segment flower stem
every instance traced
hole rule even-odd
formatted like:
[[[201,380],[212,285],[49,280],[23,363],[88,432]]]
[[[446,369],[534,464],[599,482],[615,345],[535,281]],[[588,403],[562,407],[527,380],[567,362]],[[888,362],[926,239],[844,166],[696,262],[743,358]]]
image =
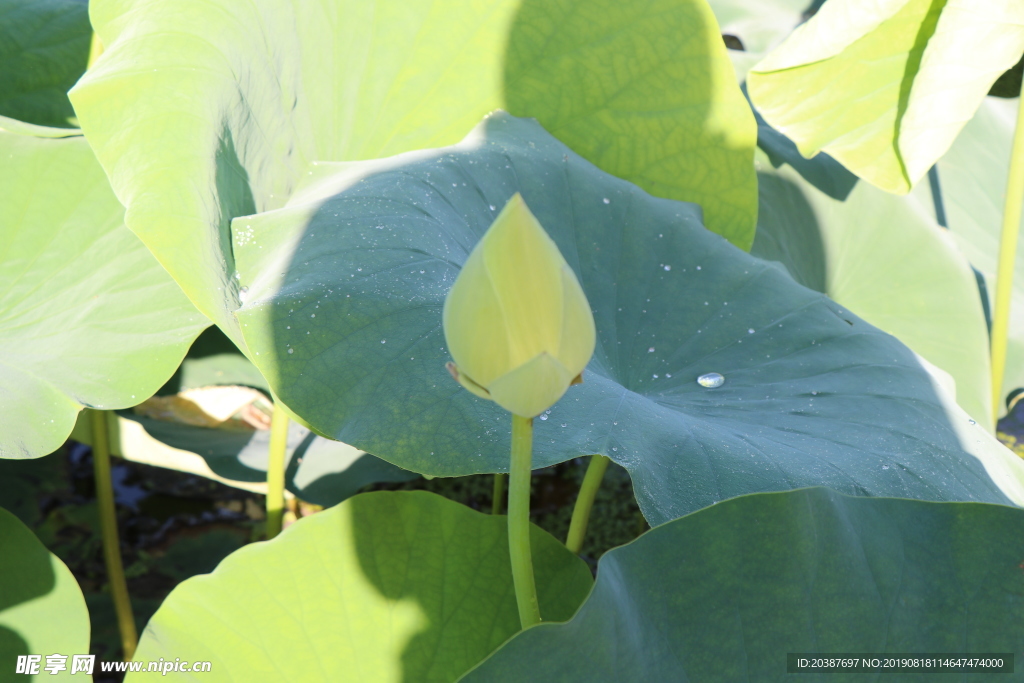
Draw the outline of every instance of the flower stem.
[[[268,541],[280,533],[282,529],[284,510],[284,493],[285,461],[289,423],[289,418],[281,406],[279,401],[275,401],[271,421],[271,429],[268,458],[266,510],[267,517],[266,526],[266,534]]]
[[[492,501],[492,514],[496,515],[500,514],[504,505],[504,499],[507,479],[508,475],[497,473],[494,475]]]
[[[1001,406],[1002,384],[1006,361],[1010,312],[1012,293],[1012,282],[1024,193],[1024,88],[1022,88],[1022,96],[1018,104],[1018,114],[1012,148],[1005,200],[998,264],[995,303],[991,340],[992,382],[994,419],[998,419]]]
[[[110,451],[110,438],[106,411],[89,409],[92,432],[92,450],[97,501],[106,569],[112,599],[120,633],[125,661],[132,659],[137,645],[137,633],[121,557],[111,474]]]
[[[595,454],[591,458],[574,507],[566,542],[566,547],[575,554],[579,554],[585,537],[591,511],[596,495],[610,461],[605,455]]]
[[[508,534],[513,581],[522,628],[527,628],[541,621],[533,570],[530,540],[530,523],[529,519],[532,447],[532,419],[512,415],[511,455],[508,500]]]

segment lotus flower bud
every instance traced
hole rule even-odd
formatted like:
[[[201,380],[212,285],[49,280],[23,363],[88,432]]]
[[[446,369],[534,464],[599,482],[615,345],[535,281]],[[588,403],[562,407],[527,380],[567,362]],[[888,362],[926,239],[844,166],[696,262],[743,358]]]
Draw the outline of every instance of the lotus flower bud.
[[[532,419],[558,401],[571,384],[577,383],[595,348],[595,327],[590,307],[576,276],[555,245],[518,193],[512,197],[468,257],[446,299],[442,318],[447,345],[454,362],[448,366],[456,380],[476,395],[492,400],[513,414]]]

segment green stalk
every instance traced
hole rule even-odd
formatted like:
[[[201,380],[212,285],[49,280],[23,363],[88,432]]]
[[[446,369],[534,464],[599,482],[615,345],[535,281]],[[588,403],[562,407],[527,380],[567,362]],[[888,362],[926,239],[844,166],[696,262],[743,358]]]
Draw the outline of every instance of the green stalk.
[[[97,501],[106,569],[123,648],[124,660],[132,660],[137,644],[137,633],[121,557],[111,475],[110,442],[106,411],[89,409],[92,431],[92,449]]]
[[[504,499],[506,487],[507,474],[494,474],[492,501],[492,514],[497,515],[501,513],[504,503]]]
[[[608,457],[596,453],[591,458],[574,508],[566,541],[566,546],[573,554],[579,554],[584,540],[592,507],[599,488],[610,461]]]
[[[998,420],[1006,360],[1013,274],[1024,193],[1024,87],[1018,107],[1018,114],[1012,148],[1002,225],[991,341],[992,381],[994,418]]]
[[[508,534],[513,581],[522,628],[527,628],[541,621],[531,555],[529,516],[532,450],[532,419],[512,415],[511,464],[509,476],[508,509]]]
[[[268,540],[273,538],[281,532],[283,523],[284,507],[284,493],[285,461],[289,420],[279,401],[275,400],[271,422],[271,429],[268,458],[266,510],[267,517],[266,524],[266,535]]]

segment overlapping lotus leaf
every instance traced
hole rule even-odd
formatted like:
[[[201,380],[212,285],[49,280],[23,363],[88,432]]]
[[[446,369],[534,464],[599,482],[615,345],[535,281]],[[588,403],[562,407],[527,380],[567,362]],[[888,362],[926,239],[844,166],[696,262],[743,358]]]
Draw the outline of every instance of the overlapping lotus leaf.
[[[726,502],[665,525],[601,557],[595,590],[569,623],[537,626],[518,635],[460,681],[496,683],[542,680],[549,683],[687,680],[733,682],[777,680],[786,676],[788,653],[1012,653],[1024,646],[1024,628],[1017,616],[1024,607],[1024,575],[1018,566],[1024,554],[1024,510],[974,503],[932,503],[895,499],[849,498],[823,488],[750,496]],[[964,672],[892,673],[938,681],[962,679]],[[864,673],[831,673],[816,677],[826,680],[855,680]]]
[[[632,184],[603,173],[546,133],[537,123],[501,114],[490,117],[460,145],[373,161],[315,166],[307,185],[285,209],[234,220],[235,252],[247,302],[237,313],[248,346],[275,393],[319,431],[410,470],[440,476],[508,470],[509,416],[497,406],[472,395],[449,377],[440,316],[444,298],[469,252],[510,196],[519,191],[575,272],[593,309],[599,341],[583,381],[535,421],[535,468],[598,452],[629,469],[639,503],[652,525],[744,493],[823,484],[850,493],[946,500],[1021,501],[1021,462],[952,403],[908,348],[825,297],[795,283],[780,267],[750,256],[702,227],[697,207],[648,195]],[[696,380],[709,372],[724,375],[724,385],[709,389]]]
[[[304,0],[263,0],[242,4],[229,0],[141,1],[92,0],[90,17],[107,50],[70,94],[76,112],[127,213],[127,224],[158,257],[197,306],[242,346],[233,311],[240,306],[228,225],[233,217],[280,208],[290,199],[309,162],[371,159],[458,142],[486,113],[498,107],[538,119],[566,144],[607,171],[631,180],[657,195],[702,203],[708,227],[749,249],[756,220],[756,179],[750,164],[756,137],[755,125],[736,85],[715,18],[703,0],[657,0],[645,3],[581,0]]]
[[[994,305],[994,297],[1001,228],[1010,158],[1010,151],[1019,100],[988,97],[947,152],[938,162],[933,173],[934,182],[920,183],[911,195],[922,207],[948,228],[957,245],[984,277]],[[1007,359],[998,411],[1002,414],[1006,408],[1004,400],[1011,392],[1024,387],[1024,242],[1019,242],[1014,275]]]
[[[124,212],[84,137],[64,129],[42,128],[0,118],[0,184],[4,189],[0,202],[0,373],[0,457],[19,458],[44,456],[59,447],[71,432],[78,412],[84,405],[103,409],[124,408],[141,402],[157,390],[175,370],[192,341],[209,322],[194,307],[143,244],[123,225]]]
[[[355,497],[331,509],[298,521],[271,542],[250,545],[225,558],[213,573],[186,580],[170,594],[143,632],[136,659],[207,661],[236,679],[293,681],[328,680],[452,682],[520,629],[512,581],[506,517],[478,513],[460,504],[426,492],[376,492]],[[531,545],[542,617],[550,621],[569,620],[592,586],[592,577],[586,564],[540,528],[532,527]],[[146,679],[145,673],[127,676],[129,681]]]
[[[48,550],[20,520],[8,511],[0,508],[0,585],[4,585],[0,597],[0,658],[8,668],[5,676],[14,678],[17,658],[24,655],[89,653],[90,624],[89,615],[83,595],[75,578],[65,564]],[[79,678],[88,679],[87,675],[79,673]],[[40,670],[46,665],[44,659],[40,664]]]
[[[1006,1],[992,2],[982,8],[971,0],[881,0],[867,4],[854,0],[831,0],[752,69],[749,78],[750,94],[758,109],[772,125],[794,140],[805,157],[824,150],[860,177],[886,191],[905,195],[946,151],[983,100],[993,83],[1019,60],[1024,49],[1024,4]]]

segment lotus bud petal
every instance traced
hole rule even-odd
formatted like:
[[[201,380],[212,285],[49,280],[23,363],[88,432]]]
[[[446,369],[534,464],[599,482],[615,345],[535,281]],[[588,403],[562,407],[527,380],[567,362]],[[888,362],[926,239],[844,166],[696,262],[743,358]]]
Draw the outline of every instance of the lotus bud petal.
[[[454,361],[448,368],[458,382],[474,394],[494,401],[507,410],[522,417],[535,417],[559,400],[571,384],[581,382],[581,374],[594,352],[596,337],[593,316],[582,287],[555,244],[517,193],[512,197],[469,256],[445,300],[443,322],[448,349]]]

